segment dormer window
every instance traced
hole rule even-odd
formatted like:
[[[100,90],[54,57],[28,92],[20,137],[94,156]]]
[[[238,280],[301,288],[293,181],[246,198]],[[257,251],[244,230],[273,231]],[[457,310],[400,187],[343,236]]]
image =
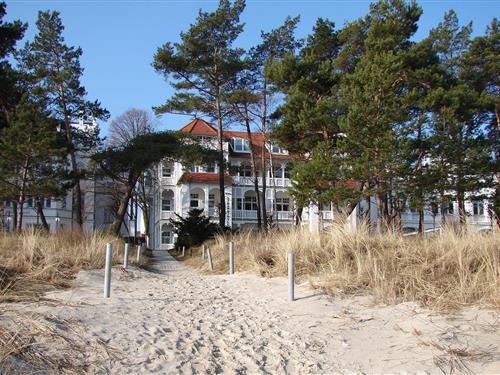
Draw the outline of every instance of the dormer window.
[[[279,154],[283,154],[287,155],[288,153],[289,152],[285,149],[281,147],[276,144],[271,144],[270,150],[271,148],[271,153]]]
[[[250,150],[249,140],[242,138],[233,138],[232,140],[233,150],[236,152],[249,152]]]

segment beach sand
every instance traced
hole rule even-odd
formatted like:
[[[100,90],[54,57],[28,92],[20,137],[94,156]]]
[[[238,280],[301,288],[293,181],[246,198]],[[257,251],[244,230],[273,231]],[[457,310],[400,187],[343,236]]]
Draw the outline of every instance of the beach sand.
[[[102,297],[103,270],[80,272],[70,289],[48,293],[46,297],[51,301],[9,305],[10,309],[35,312],[70,322],[77,328],[69,331],[55,325],[62,335],[81,335],[80,339],[89,344],[79,358],[90,373],[108,374],[233,373],[305,374],[310,373],[500,373],[500,315],[498,311],[469,307],[452,314],[439,314],[410,303],[391,305],[375,305],[371,297],[363,295],[341,298],[322,295],[306,284],[296,287],[296,301],[288,303],[286,278],[265,279],[249,273],[223,276],[202,275],[186,268],[165,253],[153,264],[151,272],[135,268],[124,270],[120,267],[113,268],[111,299]],[[53,358],[64,355],[46,341],[43,347]],[[104,353],[92,344],[97,342],[107,348]]]

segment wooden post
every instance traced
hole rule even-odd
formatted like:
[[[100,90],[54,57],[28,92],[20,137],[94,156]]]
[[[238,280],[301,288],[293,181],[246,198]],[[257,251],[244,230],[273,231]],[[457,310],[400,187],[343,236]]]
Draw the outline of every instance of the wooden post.
[[[205,250],[206,252],[205,248],[205,244],[203,244],[202,247],[202,258],[204,261],[205,257]]]
[[[104,298],[109,298],[110,296],[111,277],[112,255],[112,245],[111,243],[107,243],[106,248],[105,268],[104,283]]]
[[[124,254],[124,259],[123,266],[126,270],[128,267],[128,261],[129,247],[129,243],[125,243]]]
[[[231,242],[229,242],[229,274],[234,274],[234,254],[235,256],[234,248],[234,244],[231,240]]]
[[[295,262],[295,255],[292,251],[288,252],[288,301],[294,301],[294,294],[295,274],[294,270]]]
[[[141,252],[141,245],[137,245],[137,255],[136,257],[137,259],[136,260],[138,264],[140,262]]]
[[[209,265],[209,269],[212,271],[213,271],[213,267],[212,256],[210,248],[207,248],[207,256]]]
[[[182,257],[185,257],[185,246],[183,246],[182,249]]]

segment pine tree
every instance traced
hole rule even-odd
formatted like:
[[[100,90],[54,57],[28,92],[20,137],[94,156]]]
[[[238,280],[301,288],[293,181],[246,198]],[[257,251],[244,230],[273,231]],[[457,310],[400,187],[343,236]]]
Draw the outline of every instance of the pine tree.
[[[406,3],[400,0],[381,0],[371,5],[362,55],[352,73],[344,76],[342,82],[342,100],[347,113],[339,122],[340,131],[343,135],[338,141],[339,151],[343,156],[346,176],[360,182],[367,187],[366,196],[375,193],[377,201],[378,230],[383,230],[394,215],[394,204],[389,201],[393,198],[394,182],[401,167],[400,161],[397,156],[398,142],[398,127],[406,123],[409,119],[408,102],[406,96],[408,89],[406,84],[408,77],[405,55],[412,45],[410,39],[417,29],[417,22],[422,12],[415,2]]]
[[[17,42],[22,39],[27,26],[20,21],[8,22],[2,21],[6,14],[6,4],[0,1],[0,128],[7,126],[8,118],[8,114],[20,99],[20,94],[16,87],[18,76],[17,72],[13,69],[8,59],[15,51]]]
[[[144,172],[164,159],[180,161],[187,165],[200,164],[206,164],[214,161],[216,157],[211,150],[206,149],[184,134],[166,131],[164,132],[145,134],[137,136],[121,147],[117,148],[112,146],[99,152],[93,156],[93,160],[98,164],[103,174],[110,178],[118,184],[123,187],[116,216],[109,229],[111,233],[119,234],[133,191]]]
[[[56,129],[55,121],[47,115],[38,103],[31,102],[26,94],[10,114],[9,126],[0,130],[0,171],[2,171],[0,179],[0,195],[16,201],[16,230],[20,231],[22,227],[23,207],[27,197],[52,196],[56,197],[64,195],[66,191],[64,184],[66,165],[66,144],[62,142]]]
[[[176,214],[177,220],[173,219],[169,219],[174,228],[174,232],[178,235],[175,245],[178,249],[184,246],[188,248],[201,245],[205,241],[213,237],[219,228],[216,225],[210,222],[210,218],[204,216],[203,209],[192,209],[188,212],[188,216],[184,218]]]
[[[484,132],[485,112],[482,108],[481,93],[474,89],[474,80],[465,79],[461,77],[462,66],[471,42],[470,37],[472,30],[471,24],[460,27],[455,11],[449,11],[445,16],[443,21],[436,28],[432,30],[429,37],[439,58],[439,64],[441,71],[441,83],[430,91],[427,99],[428,107],[432,114],[432,135],[433,149],[432,154],[433,166],[438,177],[437,181],[440,187],[440,202],[442,207],[445,199],[455,199],[458,203],[460,222],[465,229],[466,218],[465,203],[467,196],[472,197],[482,198],[482,189],[491,186],[493,177],[490,144]]]
[[[221,227],[225,226],[226,218],[225,180],[226,166],[224,155],[224,126],[232,110],[230,106],[225,106],[224,98],[230,95],[231,84],[243,66],[241,58],[243,54],[243,49],[233,47],[234,42],[243,30],[243,25],[240,21],[240,16],[245,6],[244,0],[236,0],[233,4],[228,0],[220,0],[218,8],[213,12],[206,12],[200,11],[195,23],[191,25],[187,32],[181,33],[181,43],[167,43],[158,49],[155,55],[153,65],[156,70],[168,78],[172,78],[172,85],[176,91],[175,95],[162,106],[155,108],[156,113],[176,113],[192,115],[203,114],[216,121],[218,133],[220,210],[219,223]]]
[[[85,99],[86,92],[80,81],[83,71],[79,61],[83,50],[66,45],[62,35],[64,28],[58,12],[43,11],[38,13],[37,32],[32,42],[28,42],[20,54],[20,67],[29,77],[31,85],[31,94],[46,101],[47,108],[50,112],[50,116],[61,122],[64,126],[73,177],[73,184],[74,216],[79,226],[83,226],[82,191],[80,182],[86,173],[77,162],[77,155],[78,151],[87,152],[95,147],[96,135],[77,130],[71,124],[77,122],[83,118],[105,119],[109,116],[107,111],[101,108],[99,102],[90,102]]]

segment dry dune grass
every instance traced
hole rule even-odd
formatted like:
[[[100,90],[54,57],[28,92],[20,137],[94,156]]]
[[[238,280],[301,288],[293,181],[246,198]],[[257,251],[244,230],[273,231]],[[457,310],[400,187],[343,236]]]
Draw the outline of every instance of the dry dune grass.
[[[82,269],[88,269],[103,268],[105,259],[105,247],[107,242],[112,242],[114,247],[113,260],[115,264],[123,259],[123,242],[116,237],[102,233],[87,234],[80,232],[60,232],[57,236],[49,235],[31,230],[19,234],[9,233],[0,234],[0,302],[13,301],[36,298],[46,289],[52,287],[63,287],[68,285],[68,280],[77,272]]]
[[[422,305],[437,310],[448,310],[475,303],[496,307],[500,307],[500,233],[476,234],[459,234],[452,230],[445,230],[441,235],[430,238],[404,237],[396,233],[370,236],[365,228],[355,232],[346,231],[340,226],[335,226],[321,235],[310,233],[306,230],[274,231],[266,235],[248,232],[230,237],[221,236],[206,245],[212,250],[215,272],[226,273],[228,268],[228,241],[234,241],[236,248],[236,271],[252,271],[268,277],[285,276],[287,271],[287,252],[293,250],[296,254],[296,273],[299,279],[309,279],[313,286],[337,295],[369,291],[377,300],[386,302],[417,301]],[[206,261],[201,260],[199,248],[192,259],[186,261],[208,272]]]

